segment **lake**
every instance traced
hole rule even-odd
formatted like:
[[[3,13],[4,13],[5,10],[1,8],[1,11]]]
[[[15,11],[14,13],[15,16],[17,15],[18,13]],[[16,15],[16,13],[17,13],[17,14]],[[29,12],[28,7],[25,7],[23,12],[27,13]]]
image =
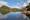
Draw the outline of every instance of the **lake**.
[[[5,18],[6,20],[7,16],[7,15],[14,14],[23,13],[21,12],[9,12],[8,14],[4,15],[0,14],[0,19],[1,19]]]

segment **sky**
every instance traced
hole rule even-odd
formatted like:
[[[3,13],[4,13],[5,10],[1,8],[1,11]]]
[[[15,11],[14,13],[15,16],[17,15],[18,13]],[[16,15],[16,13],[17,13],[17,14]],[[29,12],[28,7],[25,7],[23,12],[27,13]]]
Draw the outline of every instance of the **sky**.
[[[3,5],[7,5],[9,7],[14,8],[12,7],[16,8],[20,8],[26,6],[27,6],[27,5],[30,1],[30,0],[0,0],[0,3]]]

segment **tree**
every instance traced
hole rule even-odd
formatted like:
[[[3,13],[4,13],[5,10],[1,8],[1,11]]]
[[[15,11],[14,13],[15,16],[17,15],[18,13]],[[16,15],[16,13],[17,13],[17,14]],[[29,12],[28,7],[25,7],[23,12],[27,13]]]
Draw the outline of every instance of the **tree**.
[[[16,8],[10,9],[12,10],[12,12],[16,12]]]
[[[23,10],[22,9],[18,9],[16,8],[17,13],[18,12],[22,12]]]
[[[30,8],[30,2],[29,5],[26,6],[26,8]]]
[[[8,14],[6,13],[11,12],[9,10],[11,9],[7,6],[3,5],[0,9],[2,10],[0,10],[3,15]]]

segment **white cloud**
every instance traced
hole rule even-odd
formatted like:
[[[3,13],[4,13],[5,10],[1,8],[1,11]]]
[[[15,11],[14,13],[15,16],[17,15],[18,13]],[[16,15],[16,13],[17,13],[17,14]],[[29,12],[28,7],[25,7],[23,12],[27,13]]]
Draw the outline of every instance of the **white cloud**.
[[[17,8],[21,9],[27,6],[27,4],[25,3],[22,5],[19,4],[21,3],[17,3],[16,6],[8,6],[12,8]]]
[[[21,7],[21,8],[25,8],[28,4],[29,6],[30,0],[27,0],[27,3],[24,3]]]
[[[9,6],[8,7],[15,8],[21,8],[22,7],[19,2],[18,4],[17,2],[16,6],[10,6],[7,4],[9,2],[0,1],[0,6],[5,5]],[[25,4],[24,5],[25,7]]]
[[[21,3],[17,3],[16,6],[10,6],[7,4],[9,2],[0,1],[0,6],[5,5],[9,6],[8,7],[15,8],[22,8],[23,6],[23,8],[27,6],[27,5],[30,1],[30,0],[27,0],[27,3],[25,3],[22,5],[19,4]]]
[[[28,4],[29,2],[30,4],[30,0],[27,0],[27,3],[25,3],[22,5],[19,4],[21,3],[17,3],[16,6],[11,7],[13,8],[21,8],[19,9],[25,8]]]
[[[25,8],[27,5],[25,2],[22,6],[22,8]]]
[[[28,4],[29,6],[30,0],[28,0],[26,1],[28,2],[23,4],[23,8],[25,8]]]
[[[0,7],[3,5],[9,5],[7,3],[9,2],[1,1],[0,2]]]
[[[27,6],[26,2],[25,4],[24,2],[23,6]]]
[[[20,3],[17,3],[16,6],[16,8],[21,8],[19,9],[25,8],[23,7],[28,5],[25,3],[22,5],[20,5]]]
[[[20,9],[25,8],[28,4],[29,3],[25,3],[22,5],[19,3],[17,3],[16,7],[19,7]]]
[[[5,5],[11,8],[20,8],[18,7],[19,3],[18,2],[16,6],[9,6],[7,3],[9,2],[1,1],[0,2],[0,7],[3,5]]]
[[[30,3],[30,0],[27,0],[27,3]]]
[[[14,6],[9,6],[7,7],[15,8],[19,8],[20,4],[21,3],[18,3]]]
[[[15,6],[9,6],[7,3],[9,2],[0,1],[0,7],[3,5],[5,5],[11,8],[20,8],[18,6],[19,4]]]

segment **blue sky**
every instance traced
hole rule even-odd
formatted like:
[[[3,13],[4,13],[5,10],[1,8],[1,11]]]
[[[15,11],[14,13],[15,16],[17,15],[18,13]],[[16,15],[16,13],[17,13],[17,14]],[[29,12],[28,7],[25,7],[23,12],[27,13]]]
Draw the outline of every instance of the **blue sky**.
[[[26,6],[27,0],[0,0],[8,3],[6,4],[12,7],[19,7],[23,5],[25,3]],[[30,0],[29,0],[29,1],[30,1]]]
[[[27,1],[25,0],[4,0],[9,3],[8,4],[8,5],[13,6],[17,4],[17,3],[21,3],[19,4],[21,5]]]
[[[8,5],[13,6],[18,6],[22,5],[28,1],[26,0],[4,0],[9,3],[8,4]],[[19,3],[19,4],[18,5],[18,3]]]

